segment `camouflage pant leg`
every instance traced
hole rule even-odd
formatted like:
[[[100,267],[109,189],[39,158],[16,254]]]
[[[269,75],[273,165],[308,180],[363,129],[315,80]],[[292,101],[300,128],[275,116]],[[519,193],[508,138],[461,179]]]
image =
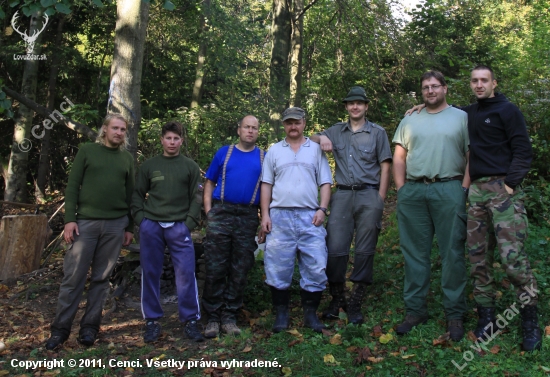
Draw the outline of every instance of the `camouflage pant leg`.
[[[236,323],[236,312],[242,306],[243,294],[246,284],[248,271],[254,266],[254,252],[257,248],[255,237],[259,224],[257,207],[244,206],[225,203],[216,203],[208,214],[208,222],[206,240],[204,245],[206,273],[205,284],[202,302],[209,321],[228,323]]]
[[[504,189],[504,178],[487,177],[476,181],[471,185],[469,198],[471,205],[468,212],[468,233],[467,242],[474,289],[474,296],[478,305],[493,308],[496,290],[493,274],[494,247],[497,246],[501,261],[509,279],[516,288],[516,293],[519,300],[524,303],[536,304],[537,300],[536,292],[537,286],[524,247],[524,243],[527,236],[527,219],[522,199],[522,192],[517,192],[510,196]]]

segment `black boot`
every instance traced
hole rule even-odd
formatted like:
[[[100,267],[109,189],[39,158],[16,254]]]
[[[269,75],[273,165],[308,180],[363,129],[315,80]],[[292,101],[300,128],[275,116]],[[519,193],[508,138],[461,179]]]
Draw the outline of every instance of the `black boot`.
[[[354,283],[350,297],[349,301],[347,314],[348,316],[348,321],[353,324],[359,325],[363,323],[364,319],[361,311],[361,307],[365,293],[367,288],[367,284],[361,283]]]
[[[485,307],[477,306],[478,322],[476,327],[473,332],[476,338],[481,338],[485,337],[490,340],[498,329],[496,325],[495,308],[493,307]],[[486,333],[488,335],[483,335]]]
[[[279,290],[271,286],[272,299],[273,305],[276,315],[275,321],[272,329],[275,334],[282,331],[288,329],[290,320],[289,315],[289,306],[290,290]]]
[[[538,325],[537,306],[535,305],[528,305],[521,309],[522,322],[523,338],[523,342],[522,346],[524,351],[532,351],[536,349],[541,350],[542,340],[541,331]]]
[[[322,313],[322,318],[327,319],[339,319],[339,309],[341,308],[345,311],[347,311],[347,304],[344,291],[345,283],[335,283],[329,282],[329,291],[332,299],[327,309]]]
[[[321,322],[317,316],[316,312],[321,300],[322,291],[316,292],[309,292],[302,289],[301,294],[302,304],[304,312],[304,326],[311,328],[315,331],[321,333],[323,329],[326,329],[325,325]]]

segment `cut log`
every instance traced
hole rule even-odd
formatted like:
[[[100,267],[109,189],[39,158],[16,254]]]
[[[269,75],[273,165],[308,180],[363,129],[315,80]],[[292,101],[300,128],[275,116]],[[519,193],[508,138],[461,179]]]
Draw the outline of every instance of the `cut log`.
[[[39,268],[41,256],[51,231],[48,225],[48,220],[46,214],[40,214],[36,215],[22,215],[4,216],[0,221],[0,280],[17,277],[23,274],[31,272]]]

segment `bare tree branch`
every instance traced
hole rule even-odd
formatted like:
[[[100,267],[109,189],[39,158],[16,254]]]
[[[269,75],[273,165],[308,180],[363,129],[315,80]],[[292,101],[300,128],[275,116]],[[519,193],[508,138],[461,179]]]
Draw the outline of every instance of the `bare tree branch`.
[[[308,5],[304,7],[304,9],[294,18],[297,20],[304,15],[306,11],[314,5],[318,0],[312,0]]]
[[[78,133],[87,137],[93,141],[97,138],[97,133],[87,126],[73,120],[62,115],[61,117],[57,116],[57,119],[55,116],[51,117],[52,114],[53,113],[46,108],[38,104],[19,93],[3,85],[2,89],[5,93],[22,104],[33,110],[37,113],[41,115],[46,118],[51,118],[62,123],[67,127]]]

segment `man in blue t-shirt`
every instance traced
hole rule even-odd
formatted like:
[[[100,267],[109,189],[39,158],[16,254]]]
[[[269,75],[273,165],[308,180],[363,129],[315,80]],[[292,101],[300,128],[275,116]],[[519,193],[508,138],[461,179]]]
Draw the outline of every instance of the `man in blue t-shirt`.
[[[253,115],[247,115],[239,122],[237,130],[239,141],[236,145],[224,146],[218,150],[206,174],[207,179],[204,190],[204,207],[208,221],[206,240],[204,244],[206,271],[205,285],[202,301],[208,322],[204,335],[209,339],[218,336],[221,328],[226,334],[237,335],[241,332],[236,323],[236,312],[242,305],[244,288],[246,284],[247,274],[254,264],[254,252],[257,248],[255,237],[259,224],[258,210],[260,194],[260,180],[264,151],[255,146],[259,133],[259,122]],[[263,234],[260,234],[258,242],[263,242]]]

